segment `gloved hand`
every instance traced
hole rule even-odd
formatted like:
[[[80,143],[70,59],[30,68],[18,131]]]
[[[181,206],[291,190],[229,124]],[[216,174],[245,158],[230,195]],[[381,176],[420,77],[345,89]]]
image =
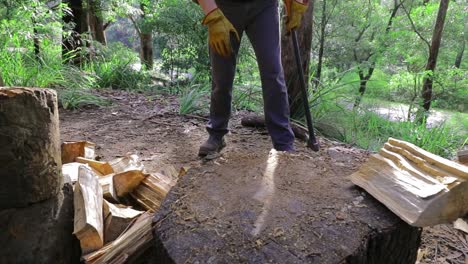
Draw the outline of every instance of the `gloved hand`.
[[[201,24],[208,26],[209,38],[209,44],[214,51],[220,55],[226,57],[230,56],[232,53],[230,34],[234,33],[238,41],[240,40],[238,33],[228,19],[227,19],[219,8],[217,8],[206,15]]]
[[[287,32],[297,28],[301,25],[302,16],[306,11],[308,7],[308,3],[306,0],[304,3],[300,3],[295,0],[284,0],[284,1],[286,8],[286,12],[287,16],[286,25]]]

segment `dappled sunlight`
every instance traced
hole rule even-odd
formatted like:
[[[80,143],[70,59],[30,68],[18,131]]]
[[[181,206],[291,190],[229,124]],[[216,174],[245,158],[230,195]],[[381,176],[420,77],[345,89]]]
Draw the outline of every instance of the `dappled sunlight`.
[[[272,149],[269,154],[260,188],[256,192],[253,197],[255,199],[262,203],[263,203],[262,210],[261,214],[257,218],[254,225],[254,228],[251,233],[253,236],[257,236],[263,228],[267,214],[268,214],[271,208],[272,198],[273,200],[275,189],[275,183],[274,181],[275,173],[278,163],[278,153],[276,150]]]

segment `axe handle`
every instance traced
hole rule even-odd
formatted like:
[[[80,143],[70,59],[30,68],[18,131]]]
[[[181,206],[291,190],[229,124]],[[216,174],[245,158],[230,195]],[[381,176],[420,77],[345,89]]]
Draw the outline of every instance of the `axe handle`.
[[[308,147],[315,151],[319,151],[320,147],[318,142],[315,136],[312,122],[312,118],[310,112],[310,108],[308,102],[308,98],[302,64],[297,37],[296,29],[291,30],[291,36],[293,41],[293,45],[295,56],[297,66],[300,80],[302,98],[304,105],[307,124],[309,135],[309,139],[307,143]]]

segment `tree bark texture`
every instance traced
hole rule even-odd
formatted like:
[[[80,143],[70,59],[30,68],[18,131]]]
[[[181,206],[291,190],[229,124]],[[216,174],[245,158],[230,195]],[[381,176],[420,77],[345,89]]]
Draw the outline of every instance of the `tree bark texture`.
[[[314,90],[316,90],[320,83],[322,68],[324,51],[325,37],[325,32],[327,21],[327,11],[326,7],[328,1],[324,0],[322,2],[322,11],[320,29],[319,51],[318,56],[318,62],[315,74],[313,81],[314,86]]]
[[[433,73],[436,67],[437,59],[441,41],[444,26],[447,10],[448,10],[449,0],[441,0],[435,25],[433,33],[431,45],[429,51],[429,57],[425,69],[427,72],[431,72],[431,75],[425,76],[422,91],[423,107],[426,112],[430,109],[432,99],[433,79]]]
[[[146,68],[147,70],[151,70],[153,67],[154,62],[153,61],[153,40],[152,33],[141,33],[140,36],[140,42],[141,48],[140,55],[142,63]]]
[[[281,40],[282,50],[282,63],[284,71],[286,83],[288,90],[290,105],[290,115],[294,118],[300,118],[304,116],[304,105],[301,96],[301,86],[295,58],[291,35],[289,34],[283,29]],[[302,61],[302,65],[306,81],[306,89],[308,86],[308,82],[310,58],[312,38],[312,29],[314,4],[314,0],[309,1],[309,6],[302,20],[302,24],[297,30],[298,39]]]
[[[464,53],[466,41],[465,40],[465,36],[462,41],[461,47],[457,54],[456,59],[454,65],[456,68],[460,68]]]
[[[66,37],[62,40],[62,54],[67,62],[68,61],[72,60],[76,63],[80,63],[81,59],[79,57],[73,58],[78,55],[78,52],[81,47],[85,46],[85,42],[82,38],[82,34],[89,31],[88,14],[83,5],[82,0],[69,0],[63,2],[68,3],[71,10],[72,14],[64,14],[63,20],[65,24],[73,24],[74,26],[70,35]]]
[[[153,67],[154,62],[153,57],[153,42],[152,29],[147,27],[148,26],[144,25],[137,30],[139,32],[140,38],[140,56],[142,64],[147,70],[151,70]],[[143,13],[141,17],[142,20],[144,20],[146,15],[145,12],[148,12],[147,7],[145,3],[141,2],[140,3],[140,7]]]
[[[89,0],[88,4],[89,8],[89,21],[90,29],[93,39],[103,45],[107,45],[107,42],[105,33],[104,22],[102,17],[102,13],[99,1],[97,0]]]
[[[48,200],[33,204],[24,208],[16,208],[0,210],[0,245],[0,262],[5,263],[38,263],[79,264],[81,255],[79,242],[73,234],[73,216],[74,212],[73,201],[73,186],[66,184],[58,195]]]
[[[33,27],[33,40],[34,52],[36,61],[41,62],[40,57],[40,41],[38,35],[39,33],[37,28],[35,19],[33,17],[32,21]]]
[[[59,193],[62,184],[60,146],[60,135],[56,92],[48,89],[30,88],[0,88],[0,178],[2,182],[0,186],[0,209],[22,207],[54,197]]]
[[[365,93],[367,88],[367,84],[370,79],[371,78],[375,68],[375,66],[373,63],[372,65],[368,70],[367,74],[365,76],[362,68],[359,68],[358,72],[360,80],[359,94],[356,98],[353,108],[357,108],[360,104],[361,100]]]

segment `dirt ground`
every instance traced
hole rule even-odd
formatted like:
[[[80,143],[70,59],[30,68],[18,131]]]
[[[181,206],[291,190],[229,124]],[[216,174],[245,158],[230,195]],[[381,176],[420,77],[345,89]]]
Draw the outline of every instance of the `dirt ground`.
[[[178,115],[178,106],[176,98],[164,95],[148,95],[118,91],[102,91],[98,94],[112,101],[112,105],[104,107],[85,107],[76,111],[61,110],[60,116],[62,141],[87,140],[97,144],[97,153],[100,159],[109,160],[129,153],[139,155],[148,171],[156,171],[164,165],[185,166],[196,168],[203,166],[218,166],[230,158],[268,157],[271,147],[271,143],[268,135],[265,130],[245,128],[240,125],[240,118],[248,113],[238,112],[233,115],[230,134],[227,138],[228,145],[219,159],[212,161],[200,160],[197,156],[198,147],[206,138],[205,125],[206,119],[202,117]],[[423,230],[423,242],[418,257],[418,263],[455,263],[468,264],[468,234],[454,229],[452,225],[441,225]],[[322,161],[320,165],[324,170],[335,171],[342,169],[342,173],[348,174],[366,159],[369,153],[363,150],[353,149],[349,146],[321,138],[322,148],[333,150],[315,153],[304,147],[304,142],[296,141],[297,154],[303,159],[310,157],[318,158]],[[340,153],[341,149],[354,152],[354,168],[343,166],[347,161],[340,161]],[[332,157],[337,163],[326,162],[327,157]],[[239,154],[248,150],[248,155]]]

